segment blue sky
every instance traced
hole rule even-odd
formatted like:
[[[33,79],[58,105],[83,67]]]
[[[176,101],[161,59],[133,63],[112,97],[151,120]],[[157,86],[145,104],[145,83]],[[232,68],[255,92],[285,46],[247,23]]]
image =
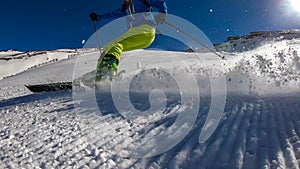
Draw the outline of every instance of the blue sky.
[[[1,23],[0,32],[0,50],[14,49],[23,51],[65,48],[82,48],[81,42],[88,39],[93,33],[93,25],[88,16],[90,12],[104,13],[119,8],[124,0],[87,0],[83,1],[69,0],[28,0],[24,1],[20,0],[1,1],[0,12]],[[296,12],[288,0],[166,0],[169,13],[183,18],[194,24],[205,33],[212,43],[220,43],[225,41],[227,37],[231,36],[244,35],[250,32],[257,31],[265,31],[300,28],[300,11]],[[97,27],[101,27],[106,22],[100,22]]]

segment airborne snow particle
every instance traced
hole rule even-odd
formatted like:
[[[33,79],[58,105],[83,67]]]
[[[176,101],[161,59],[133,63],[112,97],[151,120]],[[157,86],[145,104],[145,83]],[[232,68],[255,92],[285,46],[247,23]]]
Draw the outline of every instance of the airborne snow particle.
[[[82,45],[85,44],[85,40],[82,40]]]
[[[212,13],[213,11],[213,9],[208,10]]]

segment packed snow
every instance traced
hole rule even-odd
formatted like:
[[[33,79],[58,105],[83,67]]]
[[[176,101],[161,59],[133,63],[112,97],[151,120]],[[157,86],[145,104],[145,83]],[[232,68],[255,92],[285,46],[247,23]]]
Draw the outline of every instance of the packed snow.
[[[118,71],[121,72],[116,80],[116,86],[126,84],[123,88],[110,88],[108,84],[97,86],[92,92],[96,99],[89,99],[90,90],[76,91],[78,90],[43,93],[32,93],[24,87],[24,84],[37,84],[71,80],[95,69],[94,59],[100,54],[94,49],[70,50],[68,54],[64,50],[50,51],[27,58],[15,59],[9,51],[1,53],[0,58],[11,56],[10,60],[0,60],[1,67],[0,94],[0,168],[190,168],[296,168],[300,168],[300,62],[300,39],[292,39],[268,43],[255,49],[239,53],[221,53],[227,57],[224,61],[211,53],[191,53],[149,50],[139,50],[123,53]],[[217,98],[226,90],[226,100],[223,114],[209,121],[210,107],[214,101],[220,104],[218,99],[212,101],[215,93]],[[211,90],[221,76],[225,76],[225,85],[222,89]],[[216,129],[206,140],[201,131],[216,125]],[[133,104],[115,105],[114,100],[125,104],[124,97]],[[155,143],[147,138],[165,136]],[[137,115],[134,109],[142,113],[150,108],[150,114]],[[175,124],[182,117],[193,124],[183,122]],[[48,59],[59,58],[56,62],[43,63]],[[138,157],[135,153],[142,153],[145,157]],[[162,148],[167,151],[158,153]],[[164,107],[163,111],[154,111]],[[169,142],[176,137],[176,142]],[[96,108],[91,100],[96,102]],[[184,137],[179,136],[183,131]],[[68,57],[71,53],[75,57]],[[183,85],[188,89],[181,89]]]

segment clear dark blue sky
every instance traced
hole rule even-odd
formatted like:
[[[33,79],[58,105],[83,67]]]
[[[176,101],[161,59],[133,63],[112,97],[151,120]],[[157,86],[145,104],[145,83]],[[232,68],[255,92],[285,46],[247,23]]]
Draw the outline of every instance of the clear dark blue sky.
[[[83,1],[77,0],[11,0],[1,2],[0,11],[1,24],[0,29],[0,50],[14,49],[23,51],[64,48],[82,48],[81,41],[89,38],[93,33],[93,27],[92,23],[89,19],[88,14],[93,11],[100,13],[104,13],[119,8],[124,0],[87,0]],[[288,0],[166,0],[169,13],[183,18],[194,24],[207,35],[210,40],[214,43],[220,43],[225,41],[228,36],[244,35],[253,31],[264,31],[300,28],[300,11],[296,12],[290,4]],[[104,22],[100,22],[98,26],[104,25]]]

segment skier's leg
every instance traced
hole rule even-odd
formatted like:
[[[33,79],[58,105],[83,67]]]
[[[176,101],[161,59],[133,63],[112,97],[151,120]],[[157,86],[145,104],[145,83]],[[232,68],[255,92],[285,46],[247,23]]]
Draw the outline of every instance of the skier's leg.
[[[119,42],[122,44],[123,44],[123,51],[128,51],[137,49],[141,49],[146,48],[151,45],[155,38],[155,29],[152,27],[148,25],[143,25],[139,27],[138,26],[136,30],[132,30],[137,32],[133,32],[134,34],[129,37],[128,37],[123,40]]]
[[[112,41],[104,47],[104,51],[108,51],[105,53],[113,55],[120,61],[120,57],[122,52],[124,51],[128,51],[138,49],[142,49],[148,47],[153,41],[155,37],[155,30],[152,26],[148,25],[140,25],[142,26],[135,27],[131,29],[130,29],[125,33],[116,39]]]
[[[103,79],[103,74],[105,74],[109,76],[116,74],[117,68],[117,66],[120,60],[121,53],[124,51],[128,51],[136,49],[140,49],[148,47],[153,41],[155,37],[155,30],[152,26],[148,25],[141,25],[141,26],[133,28],[129,30],[117,39],[113,40],[108,44],[104,47],[105,56],[101,62],[99,61],[97,65],[97,68],[99,76],[99,80]]]
[[[115,75],[116,75],[117,71],[118,60],[117,59],[114,55],[106,54],[102,60],[101,61],[99,60],[97,64],[97,74],[96,81],[103,79],[103,78],[110,79]]]

